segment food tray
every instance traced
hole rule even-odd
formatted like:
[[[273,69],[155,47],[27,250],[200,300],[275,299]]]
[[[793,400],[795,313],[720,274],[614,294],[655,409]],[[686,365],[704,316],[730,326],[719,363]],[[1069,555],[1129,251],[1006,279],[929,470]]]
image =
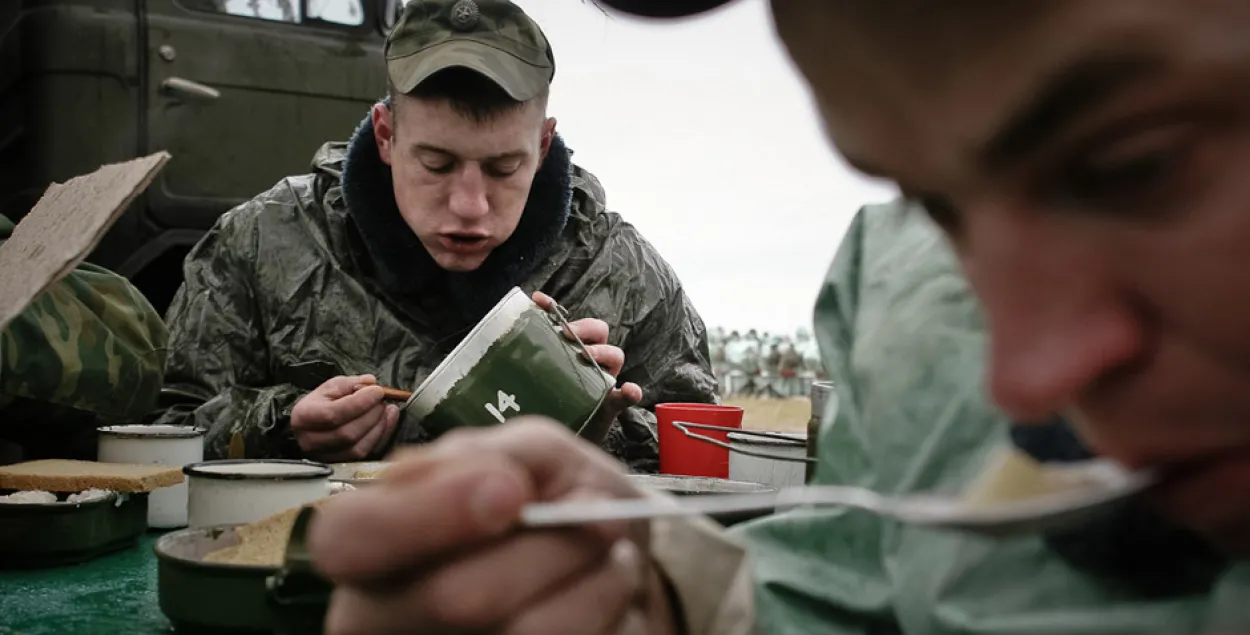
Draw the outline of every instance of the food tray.
[[[103,499],[71,504],[62,502],[52,504],[12,503],[0,502],[0,569],[35,568],[56,566],[83,562],[105,554],[134,546],[147,528],[148,493],[117,493],[113,492]],[[63,501],[69,493],[60,493],[57,498]],[[14,490],[0,490],[0,494],[9,494]]]

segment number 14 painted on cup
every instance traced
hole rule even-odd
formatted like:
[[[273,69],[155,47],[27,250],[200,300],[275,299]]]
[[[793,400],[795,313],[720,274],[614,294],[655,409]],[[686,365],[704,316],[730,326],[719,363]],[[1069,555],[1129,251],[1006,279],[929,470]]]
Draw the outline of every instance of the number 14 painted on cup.
[[[510,410],[521,412],[514,395],[510,395],[501,390],[497,392],[497,404],[486,403],[485,408],[489,413],[501,423],[505,423],[505,418],[504,413]]]

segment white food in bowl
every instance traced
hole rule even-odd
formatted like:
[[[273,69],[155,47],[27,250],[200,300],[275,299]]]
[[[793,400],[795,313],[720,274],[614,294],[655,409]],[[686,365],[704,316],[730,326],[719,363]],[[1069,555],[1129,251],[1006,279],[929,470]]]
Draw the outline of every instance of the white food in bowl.
[[[112,492],[107,490],[97,489],[89,489],[78,493],[69,495],[65,502],[70,503],[81,503],[104,499],[110,496]]]
[[[50,492],[42,491],[19,491],[8,495],[0,496],[0,503],[21,504],[50,504],[58,502],[56,495]]]

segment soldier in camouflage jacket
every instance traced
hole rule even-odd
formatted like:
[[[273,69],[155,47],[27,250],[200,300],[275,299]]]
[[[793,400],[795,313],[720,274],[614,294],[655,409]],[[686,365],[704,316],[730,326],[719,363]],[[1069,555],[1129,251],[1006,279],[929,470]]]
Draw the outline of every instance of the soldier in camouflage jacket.
[[[625,356],[617,377],[622,390],[641,390],[640,401],[618,413],[603,446],[635,471],[652,472],[659,468],[653,405],[668,401],[714,402],[716,386],[710,367],[706,330],[670,267],[632,225],[606,209],[603,189],[593,175],[572,163],[570,152],[545,116],[546,88],[553,72],[549,48],[538,27],[510,2],[410,2],[386,44],[393,102],[378,103],[347,143],[327,143],[316,153],[310,174],[283,179],[270,190],[224,215],[185,260],[185,281],[167,314],[172,343],[159,421],[208,427],[207,456],[306,457],[329,461],[381,456],[396,428],[404,430],[403,444],[427,440],[419,426],[405,426],[397,408],[362,403],[356,420],[317,427],[300,425],[301,407],[361,401],[346,382],[366,373],[385,385],[414,388],[511,287],[544,292],[577,316],[607,322],[606,344]],[[357,432],[314,451],[315,436],[350,428]]]

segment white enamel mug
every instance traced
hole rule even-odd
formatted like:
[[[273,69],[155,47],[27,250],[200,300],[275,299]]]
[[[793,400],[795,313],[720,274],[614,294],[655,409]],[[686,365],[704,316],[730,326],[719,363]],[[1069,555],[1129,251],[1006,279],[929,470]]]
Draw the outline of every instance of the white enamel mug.
[[[188,488],[188,520],[191,528],[247,524],[330,495],[331,491],[330,479],[334,468],[324,464],[299,460],[259,459],[255,460],[223,460],[202,462],[184,467]]]
[[[169,425],[123,425],[98,428],[97,460],[104,463],[153,464],[180,468],[203,460],[204,436],[205,430],[201,428]],[[148,496],[148,527],[161,529],[171,529],[187,526],[188,489],[185,482],[158,489]]]

